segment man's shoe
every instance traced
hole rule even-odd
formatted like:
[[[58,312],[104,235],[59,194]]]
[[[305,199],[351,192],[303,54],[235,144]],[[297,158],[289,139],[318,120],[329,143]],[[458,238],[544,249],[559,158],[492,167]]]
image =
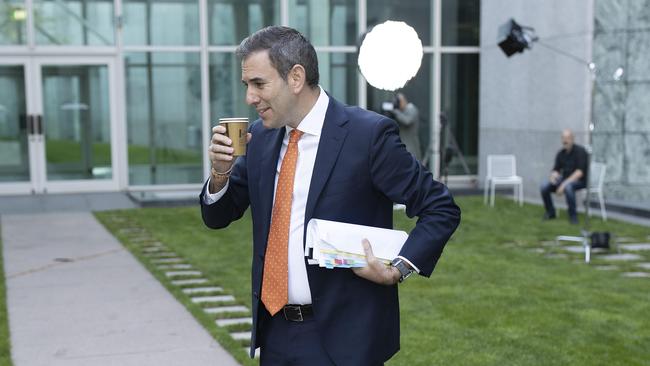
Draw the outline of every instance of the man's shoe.
[[[579,224],[579,221],[577,217],[570,217],[569,220],[570,224],[575,225]]]
[[[548,214],[550,213],[545,213],[542,219],[544,221],[551,220],[556,218],[556,215],[552,214],[554,215]]]

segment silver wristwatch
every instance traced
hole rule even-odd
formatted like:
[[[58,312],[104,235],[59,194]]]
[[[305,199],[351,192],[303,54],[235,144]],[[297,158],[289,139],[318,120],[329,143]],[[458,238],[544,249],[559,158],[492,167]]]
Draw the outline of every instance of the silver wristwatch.
[[[414,271],[413,269],[410,269],[406,262],[401,258],[396,258],[392,260],[391,265],[392,266],[398,269],[401,274],[399,281],[400,283],[407,279]]]

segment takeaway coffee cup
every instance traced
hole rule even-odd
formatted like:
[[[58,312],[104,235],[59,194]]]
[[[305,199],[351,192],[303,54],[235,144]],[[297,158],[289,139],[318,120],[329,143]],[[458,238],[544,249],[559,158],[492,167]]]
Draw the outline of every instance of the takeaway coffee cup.
[[[234,149],[233,156],[241,156],[246,155],[246,146],[247,142],[246,139],[248,124],[248,118],[245,117],[241,118],[220,118],[218,122],[226,128],[226,134],[232,141],[232,148]]]

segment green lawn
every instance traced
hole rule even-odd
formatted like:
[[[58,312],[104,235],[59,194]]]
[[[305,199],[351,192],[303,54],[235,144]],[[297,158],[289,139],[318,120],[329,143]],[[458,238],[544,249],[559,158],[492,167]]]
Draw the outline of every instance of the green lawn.
[[[563,249],[541,244],[557,236],[578,234],[578,227],[566,223],[566,213],[557,221],[541,222],[542,208],[534,205],[516,206],[510,200],[499,199],[495,208],[484,207],[481,197],[461,197],[457,199],[463,213],[461,226],[450,242],[431,278],[411,278],[399,288],[402,320],[401,351],[387,365],[650,365],[650,279],[622,278],[619,271],[601,271],[593,268],[603,261],[596,257],[591,265],[580,263],[582,255],[567,253],[567,258],[546,258],[550,254],[565,253]],[[250,306],[250,286],[251,224],[248,216],[224,230],[214,231],[203,227],[198,206],[187,208],[157,208],[97,213],[100,220],[115,233],[126,224],[139,227],[184,257],[216,284],[223,286],[242,303]],[[609,230],[621,236],[647,242],[650,228],[612,221],[593,220],[593,230]],[[256,364],[246,360],[240,344],[227,340],[222,329],[215,330],[211,322],[176,290],[172,289],[219,341],[247,365]],[[399,211],[395,215],[396,228],[410,230],[415,223]],[[125,235],[118,233],[118,237],[134,248]],[[634,268],[632,264],[624,264],[621,270]],[[158,278],[165,282],[164,276],[152,269]],[[546,248],[542,254],[535,248]]]
[[[81,161],[81,146],[79,142],[68,140],[47,140],[46,145],[46,152],[48,163],[56,164],[63,163],[72,163]],[[195,164],[201,162],[201,156],[200,152],[194,150],[163,148],[156,148],[155,150],[158,163],[167,164]],[[150,161],[150,147],[143,145],[128,145],[128,158],[130,164],[148,164]],[[93,165],[100,166],[110,165],[111,160],[110,151],[110,144],[106,143],[92,143]]]
[[[9,326],[8,321],[6,303],[6,292],[2,252],[3,254],[2,246],[2,242],[0,237],[0,366],[11,366],[12,364],[10,352]]]

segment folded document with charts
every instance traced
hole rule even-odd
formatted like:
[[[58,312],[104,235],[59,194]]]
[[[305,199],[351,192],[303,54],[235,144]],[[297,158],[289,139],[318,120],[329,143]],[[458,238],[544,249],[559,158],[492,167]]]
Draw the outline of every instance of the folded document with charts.
[[[362,243],[362,239],[367,239],[371,244],[374,255],[380,260],[388,263],[397,256],[408,237],[407,233],[402,231],[317,219],[311,219],[307,225],[305,252],[309,264],[317,265],[328,268],[346,268],[363,267],[367,264]]]

